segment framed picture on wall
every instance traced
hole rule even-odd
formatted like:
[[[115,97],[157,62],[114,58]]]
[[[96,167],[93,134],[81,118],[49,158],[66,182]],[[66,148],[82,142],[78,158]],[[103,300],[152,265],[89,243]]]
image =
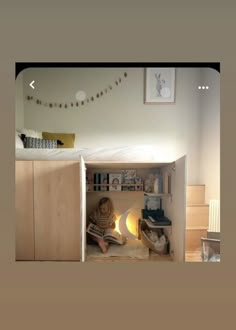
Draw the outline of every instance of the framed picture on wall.
[[[175,103],[175,68],[165,68],[159,67],[161,68],[145,68],[145,83],[144,104],[154,104],[163,103],[161,104],[170,103]]]

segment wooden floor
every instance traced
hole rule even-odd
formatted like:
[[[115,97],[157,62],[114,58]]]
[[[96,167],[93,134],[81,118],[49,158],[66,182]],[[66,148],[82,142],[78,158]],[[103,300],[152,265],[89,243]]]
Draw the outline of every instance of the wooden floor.
[[[149,258],[143,259],[134,258],[126,257],[103,257],[101,254],[101,258],[96,257],[96,258],[91,257],[93,256],[87,256],[86,261],[87,262],[130,262],[151,262],[155,261],[156,262],[160,262],[172,261],[172,259],[170,255],[159,255],[154,252],[150,250],[149,251]]]
[[[202,262],[201,255],[201,250],[198,250],[194,251],[186,251],[185,256],[185,261],[188,262]]]
[[[170,255],[159,255],[154,252],[150,250],[149,251],[149,258],[145,259],[132,258],[128,257],[108,257],[104,258],[101,254],[101,258],[94,258],[91,256],[87,256],[86,261],[89,262],[140,262],[169,262],[173,261]],[[185,262],[202,262],[201,255],[201,251],[187,251],[185,255]]]

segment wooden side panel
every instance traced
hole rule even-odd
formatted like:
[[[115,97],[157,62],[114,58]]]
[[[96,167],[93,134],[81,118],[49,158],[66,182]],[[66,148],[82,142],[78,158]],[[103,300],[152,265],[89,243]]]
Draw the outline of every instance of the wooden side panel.
[[[186,218],[186,158],[185,156],[175,161],[175,169],[173,187],[173,210],[172,233],[174,249],[174,261],[180,262],[185,260],[185,240]]]
[[[34,260],[34,223],[33,200],[33,166],[32,161],[16,161],[15,166],[15,196],[16,218],[16,260]]]
[[[196,204],[204,204],[205,202],[205,185],[190,185],[186,187],[188,188],[187,189],[186,198],[187,205]]]
[[[187,206],[186,211],[186,220],[187,218],[186,224],[186,228],[204,228],[208,229],[209,217],[209,206],[207,205],[204,205],[200,206]]]
[[[80,260],[81,251],[81,234],[80,211],[80,163],[76,161],[34,161],[34,194],[35,216],[35,260]]]
[[[81,205],[80,209],[81,229],[81,234],[80,232],[81,238],[80,237],[81,242],[81,254],[80,259],[83,263],[85,261],[86,255],[86,169],[83,157],[81,155],[80,160],[80,197],[81,195],[80,201]]]

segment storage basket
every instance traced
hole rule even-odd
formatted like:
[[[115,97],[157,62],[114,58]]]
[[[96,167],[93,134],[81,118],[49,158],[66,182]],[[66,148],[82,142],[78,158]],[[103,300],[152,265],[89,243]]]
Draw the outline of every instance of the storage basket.
[[[169,243],[167,238],[165,235],[166,239],[166,242],[161,249],[157,249],[153,241],[152,242],[146,234],[145,231],[141,229],[140,232],[140,237],[143,244],[156,253],[160,254],[161,255],[167,254],[169,253],[168,249]]]
[[[220,241],[219,239],[205,238],[201,237],[201,255],[202,261],[207,262],[219,262],[220,260]]]

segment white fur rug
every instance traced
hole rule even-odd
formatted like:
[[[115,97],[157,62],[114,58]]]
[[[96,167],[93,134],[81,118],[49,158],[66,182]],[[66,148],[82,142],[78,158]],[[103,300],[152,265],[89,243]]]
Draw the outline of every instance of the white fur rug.
[[[110,244],[107,252],[103,254],[100,249],[99,246],[95,245],[87,245],[86,250],[86,255],[88,259],[112,257],[127,257],[141,259],[145,259],[149,258],[149,249],[139,240],[127,240],[127,243],[124,245]]]

